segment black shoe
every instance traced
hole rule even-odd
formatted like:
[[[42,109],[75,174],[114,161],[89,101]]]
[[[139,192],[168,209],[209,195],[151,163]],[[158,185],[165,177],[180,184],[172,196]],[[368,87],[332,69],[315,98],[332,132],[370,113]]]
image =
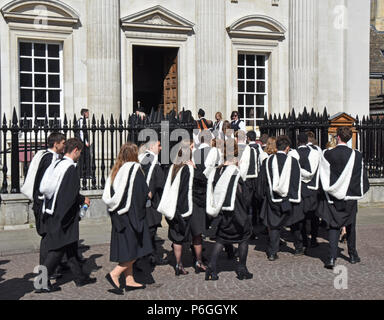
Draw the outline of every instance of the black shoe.
[[[195,273],[198,274],[201,272],[205,272],[206,271],[206,267],[204,270],[203,266],[204,266],[202,262],[196,261],[194,267],[195,269]]]
[[[178,276],[183,275],[187,275],[190,273],[184,269],[182,265],[176,265],[175,270],[175,275]]]
[[[169,260],[166,258],[156,258],[155,261],[155,265],[160,266],[168,265],[169,264]]]
[[[111,284],[114,289],[113,289],[107,291],[115,294],[118,295],[122,295],[124,294],[123,290],[120,286],[118,287],[114,282],[109,272],[105,277],[106,280]]]
[[[340,239],[340,241],[338,242],[343,243],[347,243],[347,236],[345,233]]]
[[[336,259],[334,258],[328,258],[328,259],[325,264],[324,267],[328,269],[332,269],[334,268],[336,263]]]
[[[139,287],[135,287],[129,286],[126,285],[124,289],[125,289],[126,293],[127,292],[138,290],[141,290],[146,288],[146,285],[143,285]]]
[[[301,256],[305,254],[305,250],[302,248],[298,249],[295,249],[294,255],[297,256]]]
[[[63,274],[57,272],[55,273],[49,277],[50,280],[54,280],[61,279],[63,276]]]
[[[240,280],[242,280],[247,279],[245,280],[251,279],[253,278],[253,274],[249,272],[247,268],[246,267],[236,271],[237,277]]]
[[[219,280],[219,277],[216,272],[215,272],[209,267],[208,266],[205,272],[205,280],[208,281],[210,280],[215,281]]]
[[[319,242],[318,244],[317,239],[313,238],[315,239],[311,239],[311,246],[309,247],[314,248],[320,247],[319,246]]]
[[[57,292],[62,290],[61,287],[57,286],[58,285],[53,285],[49,282],[48,281],[48,285],[46,289],[43,289],[45,288],[35,290],[35,293],[38,294],[50,293]]]
[[[74,281],[77,287],[82,287],[86,285],[95,283],[98,280],[95,278],[87,277],[85,278],[80,280],[76,280]]]
[[[268,256],[267,256],[269,261],[274,261],[278,259],[279,258],[277,254],[268,254]]]
[[[354,254],[351,254],[350,257],[350,263],[353,264],[360,263],[361,261],[360,257],[356,254],[358,253]]]

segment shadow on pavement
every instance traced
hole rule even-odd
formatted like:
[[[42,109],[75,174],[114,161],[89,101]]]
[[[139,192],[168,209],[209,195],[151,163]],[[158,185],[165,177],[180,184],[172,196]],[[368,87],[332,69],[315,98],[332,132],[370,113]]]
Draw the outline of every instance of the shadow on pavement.
[[[6,280],[1,277],[6,274],[6,270],[4,269],[0,269],[0,282],[5,281],[3,280]],[[0,260],[0,265],[8,264],[11,261],[9,260],[2,260],[1,262]]]
[[[0,300],[18,300],[25,296],[25,295],[34,291],[34,287],[32,279],[36,277],[36,274],[30,273],[21,278],[16,278],[9,280],[7,280],[1,283],[0,292]]]

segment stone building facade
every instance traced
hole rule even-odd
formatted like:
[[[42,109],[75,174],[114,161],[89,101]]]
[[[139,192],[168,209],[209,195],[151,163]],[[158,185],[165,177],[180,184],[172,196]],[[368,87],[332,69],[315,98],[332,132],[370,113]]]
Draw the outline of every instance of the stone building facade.
[[[228,119],[232,110],[238,110],[249,126],[255,126],[265,113],[289,112],[293,108],[299,112],[305,107],[321,112],[325,106],[332,115],[340,111],[361,116],[369,113],[369,36],[370,7],[365,1],[357,0],[139,0],[0,0],[0,73],[1,113],[10,118],[14,107],[29,119],[79,114],[80,108],[89,107],[95,115],[110,114],[127,116],[139,106],[148,112],[152,107],[164,107],[165,111],[184,108],[192,111],[195,117],[199,108],[204,108],[211,119],[218,110]]]

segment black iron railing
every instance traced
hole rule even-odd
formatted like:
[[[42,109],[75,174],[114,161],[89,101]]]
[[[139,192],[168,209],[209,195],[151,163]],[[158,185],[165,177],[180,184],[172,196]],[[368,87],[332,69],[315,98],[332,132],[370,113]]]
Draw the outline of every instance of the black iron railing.
[[[8,122],[4,114],[0,134],[1,148],[2,182],[1,193],[19,193],[27,173],[28,167],[33,156],[38,150],[46,149],[48,137],[52,132],[62,132],[67,138],[78,137],[80,131],[87,132],[90,144],[89,157],[84,157],[85,161],[79,162],[79,169],[81,177],[81,183],[83,190],[92,190],[103,189],[107,178],[122,145],[129,141],[140,145],[139,134],[145,129],[152,129],[164,145],[169,145],[169,150],[181,140],[170,141],[171,133],[176,129],[185,129],[191,139],[196,126],[190,112],[182,112],[177,115],[173,112],[165,116],[160,112],[153,112],[147,117],[143,119],[136,115],[129,116],[128,120],[123,120],[121,116],[116,120],[112,114],[107,121],[103,115],[99,121],[94,118],[84,123],[80,128],[76,116],[70,121],[65,114],[63,121],[57,119],[51,120],[45,119],[43,126],[40,121],[35,120],[34,123],[26,118],[19,119],[14,108],[12,120]],[[9,173],[9,163],[11,163],[11,170]]]
[[[269,115],[265,114],[264,120],[260,126],[261,133],[265,133],[271,136],[286,135],[290,137],[294,148],[296,148],[297,137],[300,132],[312,131],[315,135],[319,145],[324,150],[329,140],[330,117],[325,107],[323,114],[317,113],[313,110],[309,113],[305,107],[302,113],[296,114],[294,110],[287,115]],[[356,144],[356,148],[362,152],[366,167],[368,171],[369,178],[384,178],[384,119],[369,117],[365,117],[361,120],[356,116],[356,122],[354,126],[358,133]]]

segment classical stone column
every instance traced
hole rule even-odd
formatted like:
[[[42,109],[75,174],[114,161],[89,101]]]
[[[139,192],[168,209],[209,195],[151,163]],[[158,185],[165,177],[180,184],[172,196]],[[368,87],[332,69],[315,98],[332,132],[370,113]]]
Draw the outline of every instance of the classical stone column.
[[[317,54],[317,0],[290,0],[290,4],[289,47],[289,51],[290,55],[289,60],[290,92],[290,108],[295,108],[296,111],[302,111],[305,106],[310,110],[314,106],[316,109],[317,83],[317,71],[318,67]]]
[[[121,111],[121,87],[120,64],[120,0],[87,0],[88,17],[87,22],[88,35],[87,40],[87,56],[88,106],[91,110],[91,114],[95,114],[99,119],[102,113],[109,119],[111,113],[115,116],[119,115]]]
[[[225,43],[226,39],[225,34],[226,30],[225,21],[225,0],[197,0],[196,4],[196,96],[197,108],[196,113],[199,108],[204,108],[207,114],[207,118],[214,119],[215,112],[220,111],[225,115],[226,93],[226,75],[225,52]]]

